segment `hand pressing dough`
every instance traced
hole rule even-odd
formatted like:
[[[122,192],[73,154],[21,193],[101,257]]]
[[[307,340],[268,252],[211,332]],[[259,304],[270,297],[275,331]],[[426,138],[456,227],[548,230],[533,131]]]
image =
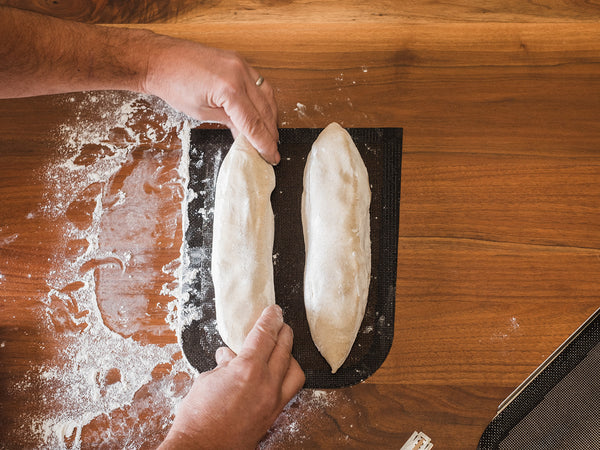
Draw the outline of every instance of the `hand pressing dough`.
[[[215,293],[217,328],[225,344],[236,353],[240,351],[245,338],[264,309],[275,302],[273,275],[272,253],[274,238],[274,217],[269,197],[275,186],[275,177],[273,167],[265,162],[244,136],[239,135],[224,159],[220,168],[216,185],[213,233],[212,262],[212,275]]]
[[[345,360],[350,352],[365,313],[370,280],[371,262],[369,209],[371,197],[367,170],[355,145],[347,131],[336,123],[332,123],[323,130],[313,145],[306,164],[304,174],[304,189],[302,197],[302,216],[306,254],[304,281],[304,298],[307,317],[313,341],[335,373]]]

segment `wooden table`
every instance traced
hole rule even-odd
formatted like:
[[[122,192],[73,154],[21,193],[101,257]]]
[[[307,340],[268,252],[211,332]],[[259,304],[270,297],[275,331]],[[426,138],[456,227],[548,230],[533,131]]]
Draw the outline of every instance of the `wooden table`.
[[[321,127],[335,120],[347,127],[403,126],[404,145],[394,344],[383,366],[363,384],[336,391],[303,392],[289,407],[262,445],[267,448],[400,448],[414,430],[425,431],[439,449],[474,448],[500,402],[599,306],[600,226],[600,10],[587,2],[487,2],[487,9],[466,5],[401,5],[391,1],[293,1],[133,2],[128,12],[111,5],[95,10],[93,2],[74,2],[65,8],[58,2],[27,2],[27,8],[84,21],[147,27],[155,31],[241,52],[276,89],[281,127]],[[152,447],[166,434],[174,400],[186,392],[191,378],[177,349],[176,333],[164,322],[175,299],[181,231],[180,119],[159,102],[127,93],[80,93],[0,102],[0,441],[8,448],[40,446],[64,435],[63,444]],[[91,339],[93,317],[102,317],[107,338]],[[125,403],[101,403],[131,381]],[[133,381],[124,365],[109,367],[124,359],[134,361],[133,374],[146,378]],[[99,167],[103,159],[113,161],[114,167]],[[109,366],[99,360],[110,354]]]

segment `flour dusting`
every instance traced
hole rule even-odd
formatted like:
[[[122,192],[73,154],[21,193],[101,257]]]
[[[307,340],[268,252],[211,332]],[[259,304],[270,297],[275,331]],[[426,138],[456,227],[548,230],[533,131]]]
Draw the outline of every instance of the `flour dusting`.
[[[187,288],[195,281],[208,279],[208,248],[187,249],[184,237],[188,226],[187,205],[199,196],[213,202],[216,168],[196,191],[189,190],[189,120],[156,98],[120,92],[96,92],[60,97],[61,106],[72,110],[73,119],[61,125],[51,140],[55,157],[37,174],[46,186],[42,204],[26,216],[56,228],[60,240],[44,282],[48,289],[33,301],[41,329],[49,330],[53,352],[43,364],[31,368],[26,377],[8,388],[9,393],[43,392],[39,411],[18,417],[21,426],[13,432],[16,441],[28,442],[38,448],[73,449],[102,447],[134,449],[156,447],[166,435],[177,406],[190,387],[195,373],[181,352],[181,329],[203,316],[204,309],[186,304]],[[344,396],[336,391],[305,390],[295,396],[259,446],[264,449],[306,441],[316,420]],[[210,340],[218,337],[215,325],[209,322],[204,331]],[[15,234],[4,237],[0,245],[8,245],[19,237]],[[193,294],[211,301],[206,291]],[[201,213],[210,217],[213,212],[209,206]],[[219,168],[220,161],[211,161],[211,167]],[[202,263],[195,267],[190,260]],[[298,114],[304,109],[298,104]]]
[[[59,353],[43,366],[32,369],[28,377],[12,389],[28,389],[33,383],[40,383],[49,408],[34,417],[23,417],[21,433],[34,434],[42,446],[59,449],[117,445],[123,448],[137,448],[150,442],[158,443],[165,435],[177,404],[191,383],[192,371],[182,356],[175,334],[181,238],[181,205],[183,201],[185,176],[181,168],[181,142],[189,132],[184,116],[177,114],[159,100],[144,96],[107,92],[72,96],[65,101],[74,104],[74,119],[58,127],[55,138],[58,145],[56,158],[39,173],[46,187],[43,205],[28,217],[40,214],[62,229],[63,241],[46,281],[48,292],[42,303],[39,320],[54,333]],[[170,261],[156,259],[154,248],[167,248]]]
[[[319,427],[319,423],[328,410],[348,401],[342,391],[307,389],[301,391],[290,401],[258,447],[261,450],[273,448],[284,448],[292,446],[303,447],[302,443],[308,440],[311,436],[311,432]]]

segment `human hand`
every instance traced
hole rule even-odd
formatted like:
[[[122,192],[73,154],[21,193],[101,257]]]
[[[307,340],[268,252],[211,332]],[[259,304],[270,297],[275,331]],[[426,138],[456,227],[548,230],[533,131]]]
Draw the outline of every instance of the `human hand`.
[[[154,35],[149,54],[147,75],[142,90],[162,98],[175,108],[199,120],[222,123],[228,126],[235,135],[242,132],[268,163],[277,164],[280,158],[277,148],[278,137],[277,120],[277,110],[273,90],[267,80],[257,87],[259,73],[237,54],[233,52],[207,47],[194,42],[156,35]]]
[[[304,384],[305,377],[298,363],[291,355],[293,336],[291,328],[284,323],[280,306],[274,305],[266,308],[248,335],[238,356],[225,346],[216,351],[217,366],[214,370],[199,375],[178,410],[171,429],[160,449],[187,448],[219,448],[254,449],[286,405]]]

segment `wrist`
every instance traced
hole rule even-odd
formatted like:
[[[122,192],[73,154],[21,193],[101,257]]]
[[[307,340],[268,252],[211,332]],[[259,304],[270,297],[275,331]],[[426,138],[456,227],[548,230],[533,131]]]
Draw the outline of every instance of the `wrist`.
[[[145,36],[147,49],[144,54],[145,58],[145,66],[140,81],[139,88],[139,92],[156,96],[163,97],[165,93],[164,80],[168,78],[168,74],[164,70],[169,70],[171,65],[178,64],[172,67],[177,67],[182,61],[174,62],[169,62],[169,56],[175,46],[174,42],[178,42],[174,38],[149,31],[147,36]]]
[[[143,93],[149,93],[146,86],[149,70],[153,57],[154,40],[160,36],[149,30],[124,28],[120,29],[106,27],[105,32],[105,50],[108,54],[106,60],[113,63],[110,69],[113,78],[108,82],[114,84],[118,88]],[[105,76],[110,79],[111,75],[107,73]]]

